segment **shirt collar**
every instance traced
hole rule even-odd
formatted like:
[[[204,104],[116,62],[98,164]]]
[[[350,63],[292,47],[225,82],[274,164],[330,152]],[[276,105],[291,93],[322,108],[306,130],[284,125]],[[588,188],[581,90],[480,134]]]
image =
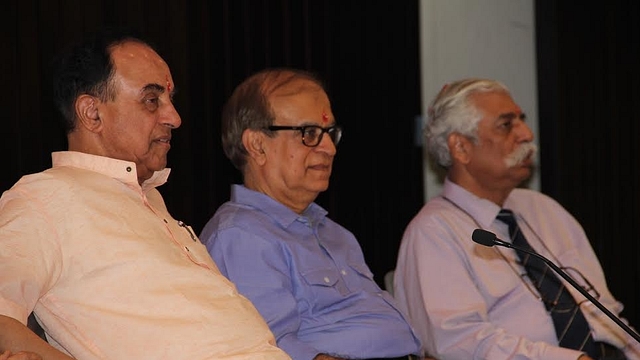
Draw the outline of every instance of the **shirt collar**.
[[[444,184],[442,193],[444,197],[452,202],[458,207],[467,213],[479,224],[484,228],[489,228],[492,223],[500,211],[500,207],[494,203],[486,199],[481,198],[477,196],[446,178]]]
[[[52,152],[52,163],[53,167],[62,166],[69,166],[93,171],[111,177],[128,185],[141,188],[144,192],[163,184],[167,181],[170,171],[169,167],[156,172],[140,186],[138,183],[136,163],[107,157],[72,151]]]
[[[286,228],[294,222],[299,220],[305,222],[309,222],[313,224],[317,224],[324,220],[328,212],[316,203],[311,203],[302,214],[298,214],[278,201],[263,193],[252,190],[240,184],[234,184],[231,188],[231,194],[230,198],[232,202],[252,207],[262,212]]]

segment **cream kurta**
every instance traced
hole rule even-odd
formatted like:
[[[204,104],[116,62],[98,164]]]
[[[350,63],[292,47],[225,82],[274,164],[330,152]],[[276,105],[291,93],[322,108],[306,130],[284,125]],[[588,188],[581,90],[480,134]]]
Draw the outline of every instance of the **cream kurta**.
[[[233,284],[222,276],[194,232],[169,214],[157,187],[167,180],[169,169],[159,172],[139,187],[134,163],[73,152],[53,153],[53,167],[43,172],[24,177],[0,198],[0,313],[25,322],[32,309],[46,331],[51,344],[79,359],[290,359],[287,355],[275,346],[275,341],[265,322],[250,302],[238,294]]]

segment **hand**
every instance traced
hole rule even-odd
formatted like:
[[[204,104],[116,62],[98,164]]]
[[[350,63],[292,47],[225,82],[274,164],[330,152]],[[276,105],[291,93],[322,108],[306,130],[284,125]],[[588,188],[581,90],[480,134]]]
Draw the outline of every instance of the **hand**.
[[[18,352],[12,355],[10,351],[7,350],[1,354],[0,355],[0,360],[43,360],[41,356],[35,353],[23,351]]]
[[[332,356],[324,354],[318,354],[312,359],[315,360],[345,360],[345,359]],[[2,360],[1,357],[0,360]],[[581,358],[580,360],[582,360]]]
[[[578,359],[579,360],[594,360],[591,357],[585,354],[581,355]]]

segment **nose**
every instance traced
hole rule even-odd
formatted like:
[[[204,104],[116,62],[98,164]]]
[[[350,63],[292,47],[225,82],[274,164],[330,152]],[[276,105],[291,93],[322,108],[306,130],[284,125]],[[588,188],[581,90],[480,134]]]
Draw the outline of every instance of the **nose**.
[[[336,146],[331,138],[328,133],[324,133],[320,142],[315,148],[318,151],[324,152],[331,156],[333,156],[336,154],[337,150]]]
[[[530,128],[527,124],[527,123],[522,120],[518,119],[516,121],[518,125],[518,136],[521,141],[528,142],[533,141],[534,137],[533,131]]]
[[[164,125],[172,129],[175,129],[181,126],[181,118],[174,106],[173,103],[169,103],[168,108],[167,106],[166,112],[161,119],[163,125]]]

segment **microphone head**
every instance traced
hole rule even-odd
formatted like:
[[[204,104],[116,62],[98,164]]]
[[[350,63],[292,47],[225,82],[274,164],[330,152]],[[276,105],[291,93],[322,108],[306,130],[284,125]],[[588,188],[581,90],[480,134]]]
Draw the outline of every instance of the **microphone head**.
[[[489,246],[490,247],[495,245],[497,238],[495,234],[491,232],[481,229],[475,229],[472,234],[472,240],[477,243],[485,246]]]

